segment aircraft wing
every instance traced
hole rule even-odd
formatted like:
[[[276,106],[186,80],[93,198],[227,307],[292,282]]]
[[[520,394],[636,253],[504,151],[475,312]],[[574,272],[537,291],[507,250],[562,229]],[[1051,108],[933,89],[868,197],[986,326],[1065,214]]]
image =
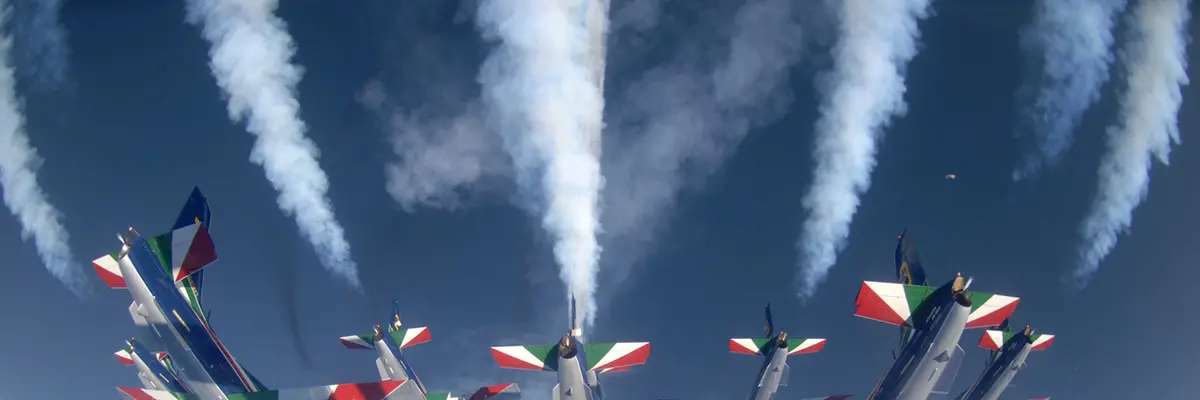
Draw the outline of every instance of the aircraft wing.
[[[622,343],[592,343],[583,345],[583,351],[586,355],[588,371],[605,370],[612,372],[618,369],[645,364],[650,354],[650,342],[624,342]]]
[[[291,389],[264,391],[249,393],[227,395],[228,400],[251,400],[262,399],[285,400],[424,400],[424,396],[417,387],[414,381],[390,381],[367,383],[356,383],[338,384]],[[118,391],[128,400],[202,400],[194,394],[137,388],[117,387]]]
[[[399,329],[388,332],[395,344],[402,349],[431,341],[431,335],[427,327],[412,327],[414,328]],[[374,332],[364,334],[344,336],[339,339],[345,347],[351,349],[374,349]]]
[[[1012,315],[1016,308],[1019,302],[1019,298],[1010,296],[971,291],[967,293],[972,305],[972,309],[965,327],[966,329],[997,326]]]
[[[467,399],[470,400],[515,400],[521,398],[519,387],[516,383],[509,383],[484,387],[480,388]],[[465,398],[452,395],[451,393],[428,393],[424,396],[426,400],[462,400]]]

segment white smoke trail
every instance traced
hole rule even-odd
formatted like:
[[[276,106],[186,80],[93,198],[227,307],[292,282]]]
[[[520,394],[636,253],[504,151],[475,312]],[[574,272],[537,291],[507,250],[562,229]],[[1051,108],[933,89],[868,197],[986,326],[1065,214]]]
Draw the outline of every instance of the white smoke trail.
[[[822,107],[822,115],[817,124],[817,138],[814,154],[817,163],[811,189],[802,201],[809,214],[803,225],[801,238],[798,242],[802,280],[799,294],[802,299],[812,296],[833,265],[848,236],[850,223],[859,203],[859,196],[869,188],[877,141],[893,116],[901,115],[907,110],[902,96],[905,90],[904,77],[907,62],[917,54],[918,22],[929,13],[929,0],[846,0],[840,3],[840,38],[834,50],[834,69],[829,77],[826,102]]]
[[[587,15],[588,1],[548,0],[483,0],[477,14],[477,24],[488,39],[499,39],[501,43],[488,57],[480,71],[484,102],[488,110],[488,117],[501,133],[506,148],[511,154],[518,184],[527,190],[540,186],[543,197],[537,207],[543,211],[542,224],[555,238],[555,255],[568,290],[578,300],[580,312],[577,320],[592,320],[595,309],[594,301],[596,266],[600,251],[596,238],[598,224],[598,197],[603,184],[598,157],[598,130],[601,125],[603,98],[592,71],[593,60]]]
[[[1074,272],[1075,283],[1086,284],[1101,262],[1116,244],[1118,233],[1129,231],[1133,210],[1147,197],[1152,156],[1167,166],[1171,144],[1180,142],[1177,115],[1182,99],[1181,86],[1188,84],[1186,53],[1188,38],[1186,31],[1190,14],[1187,0],[1142,0],[1135,8],[1131,17],[1129,40],[1122,51],[1121,58],[1127,74],[1125,90],[1120,101],[1119,122],[1108,130],[1108,151],[1101,163],[1097,197],[1081,228],[1084,242],[1080,250],[1082,261]]]
[[[324,267],[344,279],[355,288],[361,287],[357,274],[357,268],[350,256],[350,248],[327,197],[328,179],[318,163],[318,149],[304,134],[306,127],[299,117],[299,105],[294,93],[303,70],[289,62],[294,52],[294,44],[286,31],[284,22],[272,13],[278,4],[276,0],[188,0],[188,22],[201,26],[204,38],[211,43],[210,55],[213,74],[228,98],[228,112],[234,121],[248,120],[248,130],[257,136],[250,160],[263,166],[268,179],[279,192],[278,203],[282,211],[295,217],[301,231],[315,249]]]
[[[4,203],[22,225],[22,237],[25,241],[32,236],[39,255],[46,269],[79,296],[86,293],[86,280],[80,273],[68,246],[69,236],[61,222],[62,215],[47,199],[36,178],[36,171],[42,160],[32,146],[24,129],[24,117],[21,110],[21,103],[16,94],[14,72],[10,64],[11,39],[6,35],[0,38],[0,184],[3,188]],[[5,1],[0,1],[0,19],[7,26],[10,15]]]
[[[1126,5],[1126,0],[1038,0],[1034,23],[1022,32],[1023,45],[1032,52],[1041,52],[1042,73],[1038,83],[1037,96],[1028,110],[1037,149],[1026,157],[1013,173],[1013,179],[1018,180],[1036,173],[1042,166],[1055,165],[1072,143],[1073,131],[1078,124],[1085,110],[1097,101],[1100,89],[1107,80],[1113,56],[1111,50],[1115,20]]]

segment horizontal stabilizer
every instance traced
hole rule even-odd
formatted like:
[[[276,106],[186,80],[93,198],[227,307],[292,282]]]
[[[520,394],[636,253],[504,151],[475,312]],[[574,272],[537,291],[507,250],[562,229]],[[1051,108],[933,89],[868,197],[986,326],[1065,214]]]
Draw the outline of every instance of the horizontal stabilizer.
[[[601,374],[608,373],[625,371],[629,370],[632,366],[621,366],[619,367],[613,367],[596,370],[596,372]]]
[[[627,367],[645,364],[650,354],[650,342],[622,342],[620,343],[591,343],[582,345],[588,365],[587,370],[593,371],[612,368]]]
[[[178,282],[218,260],[214,244],[207,228],[198,221],[192,224],[175,229],[168,233],[147,239],[165,267],[169,261],[169,272],[173,280]]]
[[[365,400],[421,400],[421,394],[414,381],[390,381],[388,382],[339,384],[273,391],[263,391],[252,393],[231,394],[226,396],[228,400],[257,400],[261,399],[284,400],[333,400],[342,399]],[[200,400],[198,396],[192,394],[139,388],[117,387],[118,391],[128,400]]]
[[[495,385],[479,388],[468,400],[513,400],[521,398],[519,386],[515,383]]]
[[[131,366],[135,364],[132,358],[132,347],[123,349],[114,353],[118,361],[122,364],[126,366]]]
[[[427,327],[415,327],[413,328],[401,329],[388,332],[392,339],[396,344],[401,349],[429,342],[432,338]],[[353,335],[340,337],[340,340],[345,347],[351,349],[374,349],[375,347],[373,340],[375,333],[366,333],[368,334]]]
[[[972,291],[967,293],[972,305],[972,309],[965,327],[966,329],[975,328],[993,327],[1001,324],[1013,314],[1019,302],[1019,298],[1010,296],[979,292]]]
[[[731,352],[741,354],[758,355],[762,355],[766,354],[766,347],[770,345],[772,339],[759,338],[755,339],[747,338],[730,339],[729,347]],[[826,339],[821,338],[799,338],[788,340],[788,354],[792,355],[814,353],[820,351],[825,346]]]
[[[1047,349],[1054,342],[1055,335],[1047,334],[1033,334],[1031,337],[1032,342],[1032,346],[1031,351],[1038,351]]]
[[[994,351],[1001,351],[1007,341],[1016,336],[1023,335],[1023,332],[1008,332],[996,330],[986,330],[979,344],[980,347]],[[1056,335],[1046,334],[1035,334],[1029,335],[1029,340],[1031,344],[1031,351],[1037,351],[1044,350],[1049,347],[1053,342]]]
[[[120,252],[107,254],[96,259],[91,262],[97,274],[110,288],[117,289],[126,289],[127,285],[118,265],[116,257]]]
[[[910,325],[908,321],[911,315],[936,289],[930,286],[910,285],[895,283],[864,281],[855,300],[855,315],[861,317],[898,326]]]
[[[550,346],[508,346],[492,347],[491,352],[493,357],[500,367],[511,369],[517,369],[541,371],[556,371],[558,359],[556,353],[557,345]]]

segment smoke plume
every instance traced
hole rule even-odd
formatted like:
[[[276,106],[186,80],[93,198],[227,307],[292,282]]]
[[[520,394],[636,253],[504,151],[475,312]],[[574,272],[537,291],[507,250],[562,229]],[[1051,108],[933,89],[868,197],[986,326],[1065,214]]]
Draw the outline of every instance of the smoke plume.
[[[1022,44],[1029,53],[1040,53],[1041,75],[1038,81],[1027,84],[1036,88],[1036,97],[1029,106],[1027,117],[1037,148],[1025,157],[1013,174],[1013,179],[1018,180],[1031,176],[1044,166],[1054,166],[1071,144],[1073,132],[1086,109],[1098,100],[1100,89],[1107,80],[1113,56],[1111,50],[1115,20],[1126,4],[1126,0],[1038,0],[1033,23],[1022,32]]]
[[[802,201],[809,214],[803,224],[801,239],[797,242],[801,271],[801,286],[798,294],[803,299],[813,295],[836,261],[837,253],[845,246],[852,218],[859,204],[859,196],[869,188],[877,143],[892,117],[906,113],[904,76],[907,63],[917,54],[918,22],[929,14],[929,0],[847,0],[839,3],[840,38],[833,50],[834,70],[824,77],[826,97],[817,126],[817,135],[814,153],[816,164],[811,188]]]
[[[188,22],[201,26],[204,38],[210,42],[211,69],[219,85],[228,98],[228,112],[234,121],[248,120],[248,130],[257,137],[251,153],[251,161],[263,166],[268,179],[279,192],[277,203],[284,213],[294,216],[302,233],[315,249],[324,267],[357,289],[361,288],[357,268],[350,256],[350,249],[326,193],[329,185],[327,176],[317,163],[318,150],[313,142],[304,136],[305,124],[299,117],[299,106],[294,91],[303,71],[289,62],[294,52],[294,44],[286,31],[284,22],[272,13],[279,3],[273,0],[188,0]]]
[[[804,16],[817,14],[789,0],[752,0],[737,9],[727,36],[701,43],[713,43],[720,51],[710,63],[682,53],[635,79],[613,109],[606,135],[617,140],[607,140],[604,163],[606,182],[602,223],[605,229],[602,242],[607,250],[601,263],[605,274],[605,285],[621,283],[650,248],[660,225],[665,221],[681,190],[700,183],[723,163],[752,128],[772,122],[785,113],[791,100],[790,68],[799,61],[804,45],[802,24]],[[659,12],[655,3],[640,0],[613,12],[636,25],[648,25]],[[713,21],[714,25],[728,25],[729,20]],[[706,26],[697,30],[714,31],[718,28]]]
[[[1147,197],[1152,157],[1167,166],[1171,144],[1180,142],[1176,117],[1182,100],[1181,87],[1189,83],[1186,66],[1187,24],[1190,16],[1188,0],[1143,0],[1136,5],[1130,18],[1129,38],[1120,56],[1127,75],[1125,91],[1121,94],[1119,121],[1108,130],[1108,151],[1102,160],[1099,172],[1099,189],[1094,203],[1081,228],[1084,241],[1081,250],[1081,263],[1074,272],[1075,283],[1084,286],[1116,243],[1118,233],[1127,232],[1131,226],[1133,210]]]
[[[512,159],[518,185],[529,192],[541,194],[534,207],[542,212],[542,225],[555,239],[555,256],[569,292],[577,299],[580,309],[577,320],[591,324],[595,309],[594,301],[596,266],[600,251],[596,238],[598,229],[598,198],[603,185],[599,160],[599,136],[603,105],[601,88],[595,78],[593,40],[590,36],[593,20],[588,16],[606,14],[608,10],[588,11],[590,7],[600,6],[595,1],[571,2],[564,0],[483,0],[476,15],[478,25],[486,38],[501,42],[487,58],[479,74],[489,124],[497,128]]]
[[[0,40],[0,184],[3,188],[4,203],[19,221],[22,227],[22,239],[27,240],[32,236],[38,253],[46,269],[62,282],[76,294],[81,296],[86,293],[86,278],[81,274],[68,246],[69,236],[61,222],[62,214],[50,203],[37,181],[36,172],[42,161],[33,147],[25,131],[21,103],[15,92],[15,80],[13,68],[9,64],[12,41],[4,35]],[[7,23],[10,17],[4,1],[0,1],[0,21]]]
[[[14,0],[12,6],[16,17],[12,22],[11,29],[13,37],[16,42],[14,50],[20,74],[34,83],[36,87],[51,89],[56,88],[66,80],[68,65],[68,48],[66,42],[66,34],[59,20],[59,14],[63,0]]]

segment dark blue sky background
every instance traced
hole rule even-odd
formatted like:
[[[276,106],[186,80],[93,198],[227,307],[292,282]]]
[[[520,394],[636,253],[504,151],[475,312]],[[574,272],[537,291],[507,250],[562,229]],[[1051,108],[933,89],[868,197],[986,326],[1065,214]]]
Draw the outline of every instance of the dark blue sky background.
[[[794,337],[828,337],[824,352],[791,359],[792,384],[780,394],[792,399],[842,393],[866,394],[888,367],[898,329],[852,316],[852,302],[861,280],[891,280],[894,237],[906,226],[914,234],[931,280],[942,281],[959,271],[976,277],[975,289],[1022,297],[1012,323],[1059,335],[1053,348],[1032,356],[1006,399],[1052,396],[1063,399],[1192,398],[1200,388],[1200,347],[1191,291],[1200,275],[1200,225],[1197,151],[1188,134],[1196,129],[1195,88],[1185,88],[1181,122],[1184,145],[1174,149],[1171,167],[1154,166],[1150,197],[1135,213],[1133,235],[1124,237],[1085,292],[1069,295],[1058,278],[1074,266],[1078,225],[1096,189],[1095,171],[1116,104],[1109,84],[1100,103],[1088,112],[1064,163],[1031,182],[1013,184],[1009,175],[1019,156],[1013,94],[1024,70],[1016,33],[1032,11],[1028,1],[935,1],[936,15],[921,24],[923,49],[908,68],[908,114],[894,122],[882,144],[871,187],[854,219],[849,243],[817,296],[803,305],[794,296],[794,244],[804,212],[799,202],[810,180],[812,131],[819,103],[812,76],[829,65],[827,47],[811,48],[792,72],[794,99],[786,116],[752,133],[704,186],[684,193],[654,246],[622,286],[604,286],[594,340],[653,342],[650,364],[604,378],[605,390],[614,399],[730,399],[746,395],[761,359],[727,353],[727,338],[761,335],[763,302],[772,301],[777,325]],[[221,261],[207,269],[206,300],[214,328],[238,359],[270,387],[281,388],[377,379],[371,353],[343,350],[337,336],[365,332],[387,314],[392,296],[400,300],[405,324],[431,327],[434,341],[406,352],[430,389],[465,392],[481,384],[519,381],[527,399],[546,399],[554,374],[498,370],[488,354],[491,345],[552,344],[566,325],[561,286],[541,228],[500,191],[475,198],[465,209],[402,211],[384,189],[383,165],[394,158],[377,117],[356,104],[354,94],[370,79],[384,80],[408,104],[440,101],[438,83],[470,95],[477,66],[485,53],[469,21],[454,23],[458,3],[436,0],[343,2],[303,0],[285,2],[280,11],[299,47],[295,61],[307,70],[299,89],[302,111],[331,182],[330,195],[360,268],[366,294],[356,294],[323,270],[291,219],[279,212],[262,168],[247,161],[253,137],[227,119],[223,100],[207,66],[207,45],[184,19],[182,1],[73,1],[63,9],[71,53],[70,92],[28,94],[28,132],[45,162],[38,176],[52,203],[65,213],[73,251],[91,278],[86,261],[115,248],[114,233],[129,224],[149,233],[167,229],[193,184],[209,195]],[[79,300],[42,268],[32,244],[21,241],[18,222],[7,213],[0,214],[0,248],[9,255],[0,284],[0,313],[5,321],[0,351],[0,399],[116,398],[114,385],[138,386],[134,368],[117,364],[112,355],[135,331],[126,310],[131,297],[93,280],[91,296]],[[611,44],[610,87],[621,87],[676,40],[704,40],[675,34],[690,20],[678,1],[667,3],[658,27],[640,36],[637,51]],[[963,335],[967,357],[954,390],[961,391],[981,372],[987,352],[976,347],[981,329]]]

